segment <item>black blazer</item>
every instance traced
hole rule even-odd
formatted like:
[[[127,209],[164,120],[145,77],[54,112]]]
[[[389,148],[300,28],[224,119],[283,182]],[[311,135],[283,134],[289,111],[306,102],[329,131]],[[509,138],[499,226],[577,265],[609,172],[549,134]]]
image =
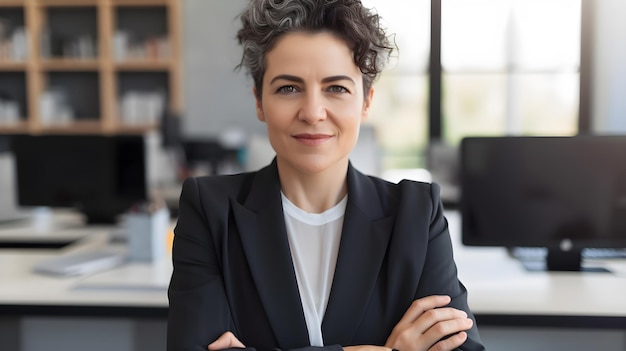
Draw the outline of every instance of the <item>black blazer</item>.
[[[174,270],[169,288],[168,350],[206,350],[208,345],[226,331],[232,331],[247,347],[259,349],[293,349],[309,347],[309,340],[284,223],[277,166],[275,162],[257,172],[236,175],[188,178],[183,185],[173,247]],[[451,306],[465,311],[473,318],[468,307],[465,287],[458,281],[447,224],[442,212],[438,185],[407,181],[393,184],[374,177],[365,176],[350,166],[348,170],[348,199],[333,283],[322,326],[323,338],[327,349],[342,350],[341,346],[369,344],[382,345],[414,299],[436,294],[446,294],[452,297]],[[461,350],[483,350],[476,326],[468,331],[468,338]]]

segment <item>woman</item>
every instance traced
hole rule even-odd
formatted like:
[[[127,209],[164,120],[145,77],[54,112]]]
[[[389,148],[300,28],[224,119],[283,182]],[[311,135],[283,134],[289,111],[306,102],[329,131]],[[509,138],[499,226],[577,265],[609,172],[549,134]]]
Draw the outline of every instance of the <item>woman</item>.
[[[272,163],[259,171],[231,176],[188,178],[183,186],[173,248],[174,271],[169,290],[168,350],[218,350],[230,348],[295,349],[314,347],[352,351],[364,349],[397,350],[483,350],[466,298],[466,290],[458,280],[450,240],[436,185],[407,181],[393,184],[360,173],[350,165],[348,157],[357,140],[360,124],[366,120],[374,93],[372,85],[393,48],[379,24],[379,17],[362,6],[359,0],[253,0],[241,16],[243,27],[237,36],[244,49],[242,64],[253,76],[257,118],[266,124],[269,138],[277,156]]]

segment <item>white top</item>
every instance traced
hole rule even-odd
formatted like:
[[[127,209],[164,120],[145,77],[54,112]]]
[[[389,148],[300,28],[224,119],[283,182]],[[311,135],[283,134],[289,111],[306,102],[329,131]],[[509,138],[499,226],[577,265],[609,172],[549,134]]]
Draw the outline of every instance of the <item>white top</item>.
[[[285,223],[300,295],[308,331],[311,346],[324,346],[321,326],[328,300],[334,275],[347,199],[347,196],[336,205],[322,213],[308,213],[297,207],[282,194]]]

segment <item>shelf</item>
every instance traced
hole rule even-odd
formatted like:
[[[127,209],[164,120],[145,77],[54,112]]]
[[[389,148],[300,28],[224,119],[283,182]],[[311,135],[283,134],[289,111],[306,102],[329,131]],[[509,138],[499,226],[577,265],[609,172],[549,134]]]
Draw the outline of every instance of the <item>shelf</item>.
[[[26,0],[0,0],[0,8],[9,7],[21,7],[25,6],[25,4]]]
[[[28,132],[28,127],[27,123],[22,120],[22,121],[14,123],[0,123],[0,133],[5,134],[26,133]]]
[[[49,7],[80,7],[97,6],[100,0],[39,0],[38,3],[40,6]]]
[[[52,71],[96,71],[99,69],[100,61],[97,59],[66,59],[60,58],[58,59],[45,59],[41,61],[41,65],[42,69]]]
[[[92,133],[99,134],[103,133],[120,134],[143,134],[147,132],[153,131],[158,128],[158,124],[146,124],[128,125],[122,124],[117,126],[110,130],[106,130],[98,120],[94,120],[90,121],[75,121],[64,124],[54,125],[43,125],[40,132],[44,134],[88,134]],[[16,126],[6,127],[0,126],[0,132],[4,133],[11,132],[24,132],[27,130],[26,125],[23,123]]]
[[[0,71],[22,71],[26,70],[26,64],[25,62],[13,61],[4,61],[0,60]]]
[[[155,6],[165,6],[169,4],[170,0],[110,0],[112,5],[120,7],[127,6],[135,7],[140,6],[154,7]]]
[[[141,134],[147,132],[152,131],[158,128],[158,124],[142,124],[134,125],[124,124],[120,124],[115,128],[115,132],[118,134]]]
[[[147,59],[145,60],[132,60],[117,62],[114,65],[116,70],[123,71],[164,71],[170,69],[171,65],[171,60],[163,59]]]
[[[78,120],[62,124],[54,125],[43,125],[40,132],[45,133],[53,134],[58,133],[77,134],[98,133],[102,133],[102,126],[99,120],[95,118],[90,119],[92,120]]]

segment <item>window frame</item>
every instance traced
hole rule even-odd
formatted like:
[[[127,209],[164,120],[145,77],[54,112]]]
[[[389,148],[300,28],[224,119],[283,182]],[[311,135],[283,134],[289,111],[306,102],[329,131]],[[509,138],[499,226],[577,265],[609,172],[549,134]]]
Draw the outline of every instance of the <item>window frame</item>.
[[[442,20],[442,0],[431,0],[431,41],[429,57],[428,74],[429,87],[428,106],[428,137],[427,144],[438,143],[443,140],[443,136],[442,89],[443,72],[441,58]],[[581,5],[581,37],[579,87],[578,134],[588,134],[592,132],[593,118],[591,111],[592,107],[592,60],[593,52],[594,20],[595,6],[593,1],[582,0]]]

